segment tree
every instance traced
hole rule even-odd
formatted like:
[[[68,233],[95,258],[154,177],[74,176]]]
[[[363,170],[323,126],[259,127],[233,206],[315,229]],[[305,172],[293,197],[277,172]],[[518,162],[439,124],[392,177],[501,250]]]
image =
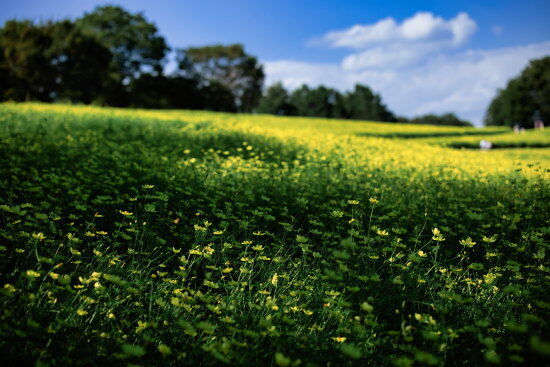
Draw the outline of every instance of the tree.
[[[3,100],[7,92],[10,85],[10,71],[7,66],[5,62],[4,55],[4,51],[2,45],[1,38],[0,40],[0,100]]]
[[[421,116],[419,116],[409,120],[401,121],[402,122],[412,123],[419,124],[444,125],[459,126],[466,126],[464,127],[472,126],[471,122],[458,118],[454,113],[448,113],[440,115],[432,114],[428,114]]]
[[[238,107],[236,103],[235,97],[231,90],[221,83],[215,80],[205,85],[201,86],[200,91],[203,101],[203,109],[208,110],[215,111],[236,112],[238,111]]]
[[[29,21],[8,21],[0,32],[0,42],[2,53],[0,69],[7,83],[2,92],[2,99],[51,101],[62,99],[67,99],[76,102],[90,103],[102,90],[104,81],[108,79],[108,69],[111,58],[110,52],[93,39],[83,35],[69,20],[35,25]]]
[[[388,110],[386,106],[382,102],[381,97],[375,93],[368,87],[360,84],[356,84],[354,90],[345,94],[344,98],[345,100],[345,105],[346,117],[352,119],[363,120],[386,121],[392,122],[397,120],[396,119],[392,112]]]
[[[262,113],[278,115],[291,115],[295,114],[295,108],[290,102],[289,94],[282,84],[283,83],[278,82],[269,87],[265,93],[260,100],[258,107],[257,112]]]
[[[499,125],[512,126],[517,123],[524,124],[528,127],[532,126],[533,119],[540,119],[544,121],[550,121],[550,56],[536,60],[532,60],[519,76],[510,80],[505,88],[498,91],[497,95],[489,105],[484,121],[486,125]]]
[[[59,22],[50,22],[43,26],[44,32],[51,39],[51,44],[47,52],[47,58],[52,66],[55,77],[55,84],[53,92],[53,98],[58,100],[63,99],[75,102],[90,103],[101,95],[110,78],[109,67],[112,57],[110,51],[94,39],[83,34],[72,22],[66,20]]]
[[[218,85],[211,88],[220,90],[220,85],[233,94],[236,108],[242,112],[250,112],[257,104],[261,96],[261,91],[264,78],[263,68],[255,57],[248,55],[241,44],[217,45],[202,47],[195,47],[179,50],[177,59],[181,75],[193,78],[198,78],[201,85],[207,87],[211,84]]]
[[[157,27],[146,19],[142,13],[132,14],[118,6],[107,5],[98,7],[76,20],[76,24],[85,34],[93,37],[113,53],[113,70],[120,74],[120,81],[127,83],[136,78],[142,73],[150,73],[157,76],[162,73],[166,54],[169,50],[165,40],[159,33]]]
[[[2,58],[3,68],[8,70],[8,86],[4,88],[3,99],[12,99],[17,101],[32,100],[48,101],[52,99],[51,93],[55,82],[53,75],[53,68],[48,59],[47,51],[51,44],[51,40],[40,27],[35,26],[32,22],[11,20],[5,23],[0,32],[0,47],[3,52]]]
[[[138,79],[133,80],[129,86],[130,94],[130,106],[140,108],[148,108],[167,109],[171,108],[186,109],[199,109],[204,108],[204,99],[201,92],[198,87],[196,80],[177,76],[172,76],[168,77],[161,75],[142,74]]]
[[[327,118],[336,117],[342,117],[343,112],[342,97],[340,93],[333,89],[322,86],[312,89],[311,89],[305,84],[293,92],[290,97],[290,102],[294,108],[297,115],[302,116],[323,117]]]

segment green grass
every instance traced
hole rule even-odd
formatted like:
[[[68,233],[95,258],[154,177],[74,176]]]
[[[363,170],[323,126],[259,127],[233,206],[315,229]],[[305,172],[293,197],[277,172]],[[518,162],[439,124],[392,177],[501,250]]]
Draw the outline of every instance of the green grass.
[[[281,366],[544,365],[550,353],[548,315],[550,306],[548,261],[550,165],[546,149],[484,152],[437,147],[421,140],[357,136],[359,132],[437,134],[442,128],[433,127],[181,111],[143,111],[26,104],[0,104],[0,354],[5,365],[115,365],[172,366],[268,365]]]
[[[465,136],[439,139],[428,139],[422,140],[425,142],[442,145],[447,147],[456,148],[479,149],[479,143],[481,139],[485,139],[491,142],[494,148],[498,149],[505,148],[550,148],[550,130],[532,130],[519,134],[515,134],[511,132],[496,134],[487,134],[481,129],[478,136],[467,135]]]

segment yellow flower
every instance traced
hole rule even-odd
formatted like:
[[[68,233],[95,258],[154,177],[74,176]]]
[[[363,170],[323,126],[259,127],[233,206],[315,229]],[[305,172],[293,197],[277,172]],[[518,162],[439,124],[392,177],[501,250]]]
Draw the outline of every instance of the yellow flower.
[[[34,278],[36,278],[40,276],[40,273],[36,271],[32,270],[27,270],[26,273],[27,276]]]
[[[32,236],[34,238],[40,241],[42,241],[47,237],[41,232],[37,233],[33,233]]]
[[[279,277],[277,273],[275,273],[272,278],[271,280],[271,284],[275,286],[277,285]]]

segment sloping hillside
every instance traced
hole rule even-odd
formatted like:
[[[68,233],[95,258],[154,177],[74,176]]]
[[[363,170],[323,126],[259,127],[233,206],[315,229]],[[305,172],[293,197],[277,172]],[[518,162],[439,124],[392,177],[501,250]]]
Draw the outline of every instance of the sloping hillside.
[[[550,352],[548,320],[548,245],[550,201],[549,157],[546,149],[495,150],[487,152],[441,147],[435,140],[481,133],[473,129],[186,111],[144,111],[34,104],[4,104],[0,106],[0,272],[0,353],[6,363],[50,365],[189,365],[368,366],[544,364]],[[481,130],[497,138],[503,129]]]

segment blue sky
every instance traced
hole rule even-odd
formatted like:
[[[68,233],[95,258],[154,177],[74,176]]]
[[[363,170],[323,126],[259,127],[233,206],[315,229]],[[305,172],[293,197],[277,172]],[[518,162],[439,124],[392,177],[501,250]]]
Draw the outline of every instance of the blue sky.
[[[487,104],[498,88],[503,87],[508,79],[518,73],[530,59],[550,54],[550,1],[459,1],[330,1],[190,0],[112,1],[132,11],[143,11],[147,18],[155,22],[172,47],[239,42],[265,64],[268,84],[281,80],[291,89],[303,82],[314,85],[321,83],[344,90],[351,88],[355,82],[366,83],[382,94],[384,100],[395,113],[411,116],[422,113],[453,111],[464,117],[480,123]],[[41,20],[76,17],[98,5],[110,2],[86,0],[1,0],[0,5],[0,23],[12,18]]]

